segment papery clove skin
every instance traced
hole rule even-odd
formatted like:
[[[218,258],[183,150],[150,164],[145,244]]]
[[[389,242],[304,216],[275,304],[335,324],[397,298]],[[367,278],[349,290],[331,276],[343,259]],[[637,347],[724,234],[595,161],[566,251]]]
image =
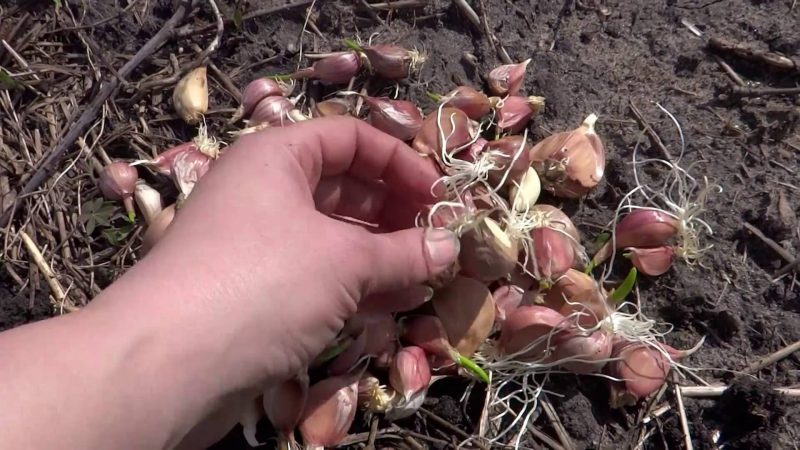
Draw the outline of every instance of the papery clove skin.
[[[317,61],[310,67],[301,69],[293,74],[293,78],[297,79],[310,78],[318,79],[333,84],[344,84],[348,83],[350,79],[357,75],[362,66],[361,59],[355,52],[345,52],[331,55]]]
[[[159,153],[156,157],[151,160],[142,160],[136,161],[131,165],[137,165],[142,164],[163,175],[171,176],[172,165],[176,157],[181,154],[189,151],[200,152],[197,145],[194,141],[189,141],[170,148]]]
[[[441,134],[447,137],[446,150],[450,152],[473,141],[477,133],[475,125],[467,115],[460,109],[449,107],[441,107],[433,111],[426,116],[420,129],[413,141],[412,146],[419,153],[437,158],[441,157],[442,150]]]
[[[402,141],[409,141],[415,137],[421,128],[424,119],[422,114],[418,107],[412,102],[401,100],[395,100],[385,97],[373,97],[365,96],[364,99],[370,109],[369,115],[371,124],[376,128]]]
[[[163,206],[161,194],[155,189],[150,186],[143,180],[137,180],[135,188],[134,197],[135,201],[145,220],[146,224],[150,225],[153,221],[161,212],[163,210]]]
[[[538,204],[531,208],[534,213],[542,216],[541,221],[548,227],[555,230],[565,232],[575,244],[579,244],[581,240],[580,234],[571,219],[559,208],[551,205],[543,204]]]
[[[172,163],[171,174],[174,183],[184,197],[188,197],[199,179],[207,173],[213,160],[205,154],[198,152],[185,152],[176,156]]]
[[[630,247],[626,248],[626,256],[629,257],[632,263],[640,272],[650,276],[658,276],[667,272],[670,268],[676,257],[675,249],[670,244],[653,248],[640,248]]]
[[[489,98],[483,93],[470,86],[459,86],[442,97],[441,102],[447,106],[456,108],[462,110],[471,119],[478,120],[487,115],[500,99],[496,97]]]
[[[147,228],[143,236],[142,247],[142,253],[145,254],[149,252],[163,236],[167,229],[174,219],[176,211],[175,205],[173,204],[163,209],[153,220]]]
[[[680,228],[679,220],[664,211],[649,209],[637,209],[632,211],[620,220],[615,227],[613,239],[609,239],[597,253],[592,260],[594,266],[598,265],[610,257],[615,247],[618,249],[627,247],[644,248],[660,246],[666,244],[668,240],[677,234]]]
[[[262,409],[262,403],[258,397],[245,403],[244,408],[240,417],[239,422],[242,427],[243,435],[248,444],[252,447],[259,447],[261,444],[256,437],[257,425],[261,417],[263,417],[264,413]]]
[[[497,128],[502,132],[513,133],[517,133],[523,130],[528,124],[533,116],[536,115],[544,109],[545,101],[544,97],[532,96],[528,97],[516,96],[510,96],[502,100],[498,105],[496,109],[497,115]]]
[[[194,69],[185,75],[177,84],[173,92],[173,104],[176,111],[181,118],[188,124],[197,124],[208,109],[209,91],[208,93],[207,72],[206,67],[202,66]]]
[[[501,96],[513,96],[517,94],[523,85],[526,69],[531,60],[531,58],[519,63],[502,65],[493,69],[488,76],[488,83],[490,90],[494,95]]]
[[[569,270],[574,265],[576,258],[575,246],[569,236],[561,232],[548,227],[535,228],[530,233],[533,250],[527,267],[535,277],[541,281],[553,280],[559,277]]]
[[[118,161],[110,164],[102,169],[98,182],[98,186],[102,194],[109,200],[121,200],[131,222],[135,219],[135,213],[133,195],[135,191],[138,178],[138,173],[136,168],[131,166],[127,163]]]
[[[293,123],[289,118],[289,112],[294,109],[294,104],[289,100],[284,97],[272,96],[263,99],[256,105],[251,115],[250,120],[250,125],[267,124],[273,127],[281,127]]]
[[[505,285],[496,289],[492,292],[495,308],[495,319],[496,323],[502,323],[506,318],[509,315],[521,305],[524,294],[524,290],[514,285]]]
[[[522,352],[514,358],[523,361],[534,361],[542,359],[548,356],[549,348],[553,346],[552,338],[565,323],[565,317],[558,312],[548,307],[537,305],[525,305],[517,308],[509,315],[503,323],[500,336],[498,341],[499,347],[505,355],[512,355]]]
[[[605,330],[599,330],[588,334],[577,330],[567,330],[559,333],[554,340],[555,347],[553,361],[557,361],[562,368],[571,372],[579,374],[588,374],[598,372],[605,366],[612,353],[612,339]]]
[[[500,169],[489,172],[491,183],[499,183],[506,175],[505,186],[512,186],[512,180],[519,180],[527,171],[530,167],[530,162],[528,154],[532,147],[525,137],[520,135],[509,135],[488,143],[488,149],[495,153],[495,163]]]
[[[350,106],[347,101],[340,99],[330,99],[315,103],[311,110],[312,117],[316,118],[338,116],[350,115]]]
[[[426,353],[422,348],[415,346],[409,346],[401,349],[394,358],[389,368],[389,377],[390,385],[407,400],[416,394],[426,390],[431,380],[431,372]]]
[[[379,75],[387,79],[394,80],[402,79],[407,77],[412,73],[418,70],[425,61],[425,57],[416,51],[411,51],[401,47],[393,45],[376,45],[372,46],[363,47],[362,51],[367,58],[374,72]]]
[[[496,280],[510,273],[516,265],[519,255],[519,244],[504,231],[499,224],[489,217],[485,217],[475,226],[462,234],[460,241],[459,263],[463,274],[484,281],[491,281]]]
[[[273,384],[266,388],[263,394],[263,407],[270,422],[278,433],[281,441],[290,444],[294,443],[294,431],[302,417],[308,395],[309,385],[308,373],[303,371],[290,379]]]
[[[465,356],[471,356],[488,337],[491,333],[495,319],[495,308],[491,293],[483,283],[474,279],[461,276],[457,276],[453,281],[436,291],[431,302],[436,315],[442,319],[442,324],[447,333],[448,340],[458,353]]]
[[[245,88],[242,93],[242,106],[244,115],[249,115],[258,103],[265,98],[273,96],[286,96],[288,92],[291,92],[291,85],[270,78],[262,77],[251,81]]]
[[[354,419],[357,407],[358,378],[349,375],[323,379],[309,388],[306,404],[301,421],[298,428],[301,433],[307,449],[319,449],[339,445],[346,437],[349,429]]]
[[[548,137],[534,146],[530,153],[530,159],[533,165],[539,173],[545,188],[556,196],[570,198],[578,198],[584,196],[595,187],[603,178],[605,167],[605,151],[602,141],[596,133],[594,127],[598,117],[594,114],[590,114],[583,122],[581,126],[573,130],[554,134]]]

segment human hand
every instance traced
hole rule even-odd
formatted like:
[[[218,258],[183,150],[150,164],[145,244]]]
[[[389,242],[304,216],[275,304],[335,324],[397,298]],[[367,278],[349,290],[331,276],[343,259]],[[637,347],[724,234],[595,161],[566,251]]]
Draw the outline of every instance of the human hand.
[[[458,241],[452,233],[442,230],[411,228],[421,205],[435,201],[430,189],[438,176],[430,164],[403,143],[353,118],[318,119],[245,136],[227,150],[195,189],[158,245],[132,270],[170,276],[168,283],[176,291],[169,303],[156,306],[160,314],[180,322],[188,342],[222,349],[233,372],[225,375],[238,386],[251,386],[265,379],[288,377],[302,369],[325,348],[366,297],[371,306],[410,309],[424,301],[433,291],[419,284],[452,265],[458,254]],[[332,218],[331,213],[377,224],[380,228],[373,230]]]

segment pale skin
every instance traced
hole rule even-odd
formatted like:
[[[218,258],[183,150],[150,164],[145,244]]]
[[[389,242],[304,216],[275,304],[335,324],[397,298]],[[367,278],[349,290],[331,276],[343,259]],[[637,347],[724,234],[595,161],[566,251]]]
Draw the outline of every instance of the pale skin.
[[[413,228],[413,219],[420,206],[436,201],[430,189],[438,176],[429,163],[404,144],[354,119],[336,118],[315,120],[244,137],[226,151],[200,182],[157,247],[81,311],[0,333],[0,448],[53,449],[113,449],[203,448],[223,436],[237,421],[242,404],[267,383],[283,379],[303,369],[334,338],[344,321],[359,309],[408,310],[429,299],[431,290],[420,284],[450,267],[458,256],[458,240],[450,231]],[[334,218],[331,213],[380,224],[372,230]]]

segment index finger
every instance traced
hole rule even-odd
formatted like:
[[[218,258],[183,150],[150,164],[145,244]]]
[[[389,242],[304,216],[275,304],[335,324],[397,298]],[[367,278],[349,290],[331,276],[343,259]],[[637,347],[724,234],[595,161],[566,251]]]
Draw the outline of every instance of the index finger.
[[[431,190],[439,175],[431,161],[420,155],[403,142],[385,133],[358,119],[342,117],[333,117],[313,120],[292,125],[292,131],[307,135],[313,135],[319,145],[292,147],[308,178],[312,188],[316,188],[321,178],[344,174],[368,180],[382,180],[388,189],[401,196],[425,203],[435,200],[436,196]]]

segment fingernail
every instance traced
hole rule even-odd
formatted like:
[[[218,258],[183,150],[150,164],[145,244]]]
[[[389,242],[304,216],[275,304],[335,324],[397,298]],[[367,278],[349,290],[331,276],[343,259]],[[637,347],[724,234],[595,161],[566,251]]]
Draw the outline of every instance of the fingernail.
[[[436,273],[446,269],[455,263],[459,253],[460,245],[458,238],[456,234],[446,229],[436,228],[428,228],[425,234],[425,245],[432,271]]]

